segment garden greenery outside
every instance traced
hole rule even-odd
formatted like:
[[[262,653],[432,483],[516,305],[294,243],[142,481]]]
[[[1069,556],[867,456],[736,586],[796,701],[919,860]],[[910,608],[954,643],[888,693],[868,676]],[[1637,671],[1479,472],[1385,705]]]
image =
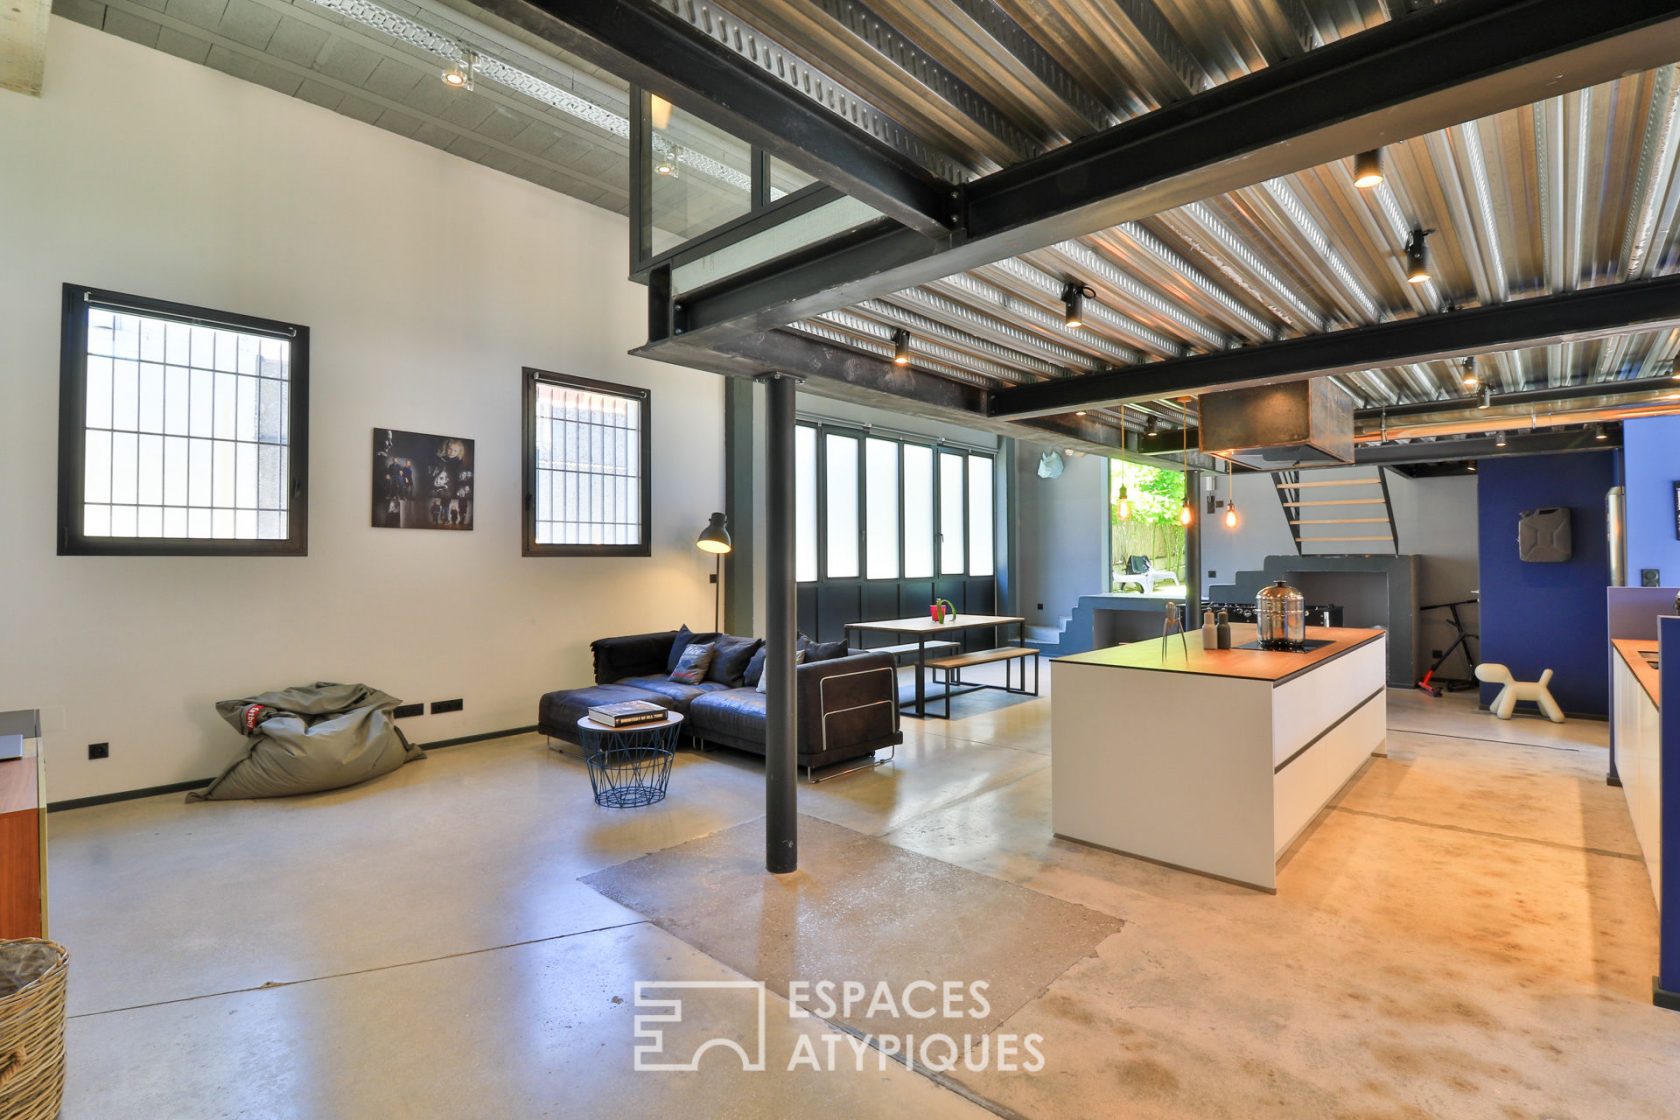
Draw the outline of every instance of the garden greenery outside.
[[[1186,578],[1185,563],[1186,530],[1179,520],[1185,496],[1185,475],[1181,471],[1162,469],[1115,459],[1109,459],[1109,504],[1111,543],[1111,591],[1121,591],[1128,556],[1148,555],[1154,567],[1175,572],[1181,581]],[[1130,505],[1130,518],[1122,520],[1119,497],[1122,484],[1126,487]],[[1140,590],[1140,585],[1135,581],[1125,585],[1128,590]]]

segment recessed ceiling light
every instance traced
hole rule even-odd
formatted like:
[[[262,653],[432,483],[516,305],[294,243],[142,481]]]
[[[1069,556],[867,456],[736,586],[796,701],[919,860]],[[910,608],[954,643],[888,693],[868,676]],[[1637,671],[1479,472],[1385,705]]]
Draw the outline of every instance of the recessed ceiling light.
[[[1360,153],[1355,157],[1354,170],[1354,185],[1361,189],[1372,189],[1384,181],[1381,149],[1372,149]]]

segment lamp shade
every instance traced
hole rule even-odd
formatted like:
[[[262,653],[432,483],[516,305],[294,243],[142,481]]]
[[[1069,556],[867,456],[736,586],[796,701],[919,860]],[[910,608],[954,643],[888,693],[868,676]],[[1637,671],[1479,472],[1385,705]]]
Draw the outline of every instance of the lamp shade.
[[[700,550],[711,553],[726,554],[732,552],[732,539],[727,529],[725,514],[715,511],[711,516],[708,524],[699,536],[696,543]]]

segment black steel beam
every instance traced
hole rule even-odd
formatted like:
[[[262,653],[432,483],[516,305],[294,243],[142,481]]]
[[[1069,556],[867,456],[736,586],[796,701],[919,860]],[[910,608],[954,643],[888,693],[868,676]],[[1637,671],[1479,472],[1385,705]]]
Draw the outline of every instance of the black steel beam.
[[[996,418],[1017,419],[1264,384],[1458,357],[1462,355],[1584,340],[1680,323],[1680,276],[1603,287],[1339,331],[1191,357],[1173,359],[1001,390],[991,397],[991,414]]]
[[[1492,399],[1492,406],[1505,406],[1546,403],[1603,397],[1618,397],[1662,391],[1680,391],[1680,383],[1670,376],[1588,382],[1563,386],[1550,386],[1496,393]],[[1355,413],[1356,421],[1377,422],[1451,411],[1473,411],[1479,407],[1479,396],[1471,394],[1447,399],[1357,409]]]
[[[1357,34],[1181,101],[971,183],[962,193],[962,229],[948,239],[928,239],[880,225],[867,236],[827,241],[755,274],[746,274],[680,297],[684,330],[713,336],[765,330],[1115,225],[1345,157],[1350,153],[1419,135],[1674,61],[1680,28],[1680,0],[1623,0],[1597,4],[1571,0],[1454,0]]]
[[[695,33],[676,18],[644,0],[479,0],[479,7],[579,57],[656,94],[713,125],[801,169],[923,235],[943,235],[954,223],[953,186],[887,145],[774,78],[751,67],[727,47]]]
[[[1600,440],[1593,429],[1546,430],[1530,433],[1507,433],[1505,446],[1499,447],[1494,436],[1447,438],[1407,443],[1361,444],[1356,447],[1355,465],[1394,466],[1417,463],[1453,462],[1509,456],[1599,450],[1622,446],[1620,425],[1608,424],[1604,426],[1605,438]]]

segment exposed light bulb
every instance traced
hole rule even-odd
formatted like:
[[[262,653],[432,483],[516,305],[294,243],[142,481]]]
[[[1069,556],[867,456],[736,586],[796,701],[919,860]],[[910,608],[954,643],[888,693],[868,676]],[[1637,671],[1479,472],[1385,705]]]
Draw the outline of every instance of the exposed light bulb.
[[[1132,506],[1126,485],[1122,482],[1117,499],[1117,512],[1119,520],[1123,522],[1130,521],[1132,514]]]
[[[1181,525],[1188,527],[1192,523],[1193,517],[1193,513],[1191,505],[1187,498],[1182,505],[1179,517]]]
[[[1225,526],[1229,529],[1236,529],[1239,523],[1239,518],[1234,500],[1227,504],[1226,511],[1224,517]]]

